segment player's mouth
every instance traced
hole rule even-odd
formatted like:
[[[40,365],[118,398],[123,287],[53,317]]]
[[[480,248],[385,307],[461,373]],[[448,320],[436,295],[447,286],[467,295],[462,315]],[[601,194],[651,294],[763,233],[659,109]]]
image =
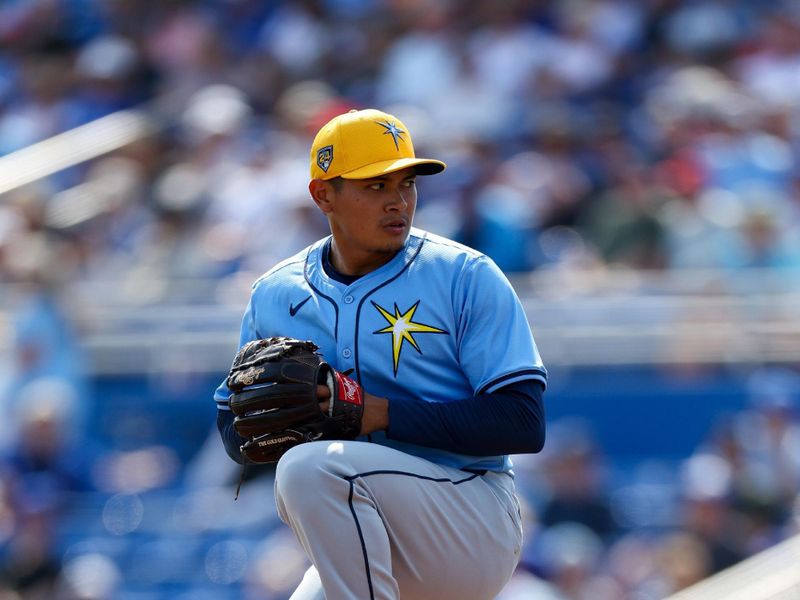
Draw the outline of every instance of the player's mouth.
[[[408,226],[408,219],[403,217],[393,217],[382,222],[381,225],[384,230],[393,235],[400,235],[406,233]]]

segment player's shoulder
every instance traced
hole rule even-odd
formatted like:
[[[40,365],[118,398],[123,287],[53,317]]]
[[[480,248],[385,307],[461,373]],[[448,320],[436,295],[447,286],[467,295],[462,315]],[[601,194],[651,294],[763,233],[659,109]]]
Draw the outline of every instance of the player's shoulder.
[[[413,230],[411,235],[415,235],[421,245],[417,260],[435,271],[435,276],[450,276],[456,283],[457,287],[466,289],[476,287],[501,285],[506,286],[510,285],[507,277],[491,257],[473,248],[445,237],[420,230]]]
[[[426,263],[445,265],[462,271],[479,269],[487,265],[491,269],[496,268],[495,264],[489,256],[473,248],[448,238],[419,229],[412,229],[412,238],[419,247],[419,258]]]
[[[305,276],[305,266],[310,252],[316,247],[325,241],[320,240],[291,256],[281,261],[257,278],[253,284],[254,289],[263,287],[267,287],[277,285],[284,285],[296,280],[302,281]]]
[[[486,255],[479,251],[456,241],[421,229],[413,228],[410,237],[419,244],[421,245],[420,252],[429,257],[440,257],[448,260],[457,259],[468,261],[489,259]]]

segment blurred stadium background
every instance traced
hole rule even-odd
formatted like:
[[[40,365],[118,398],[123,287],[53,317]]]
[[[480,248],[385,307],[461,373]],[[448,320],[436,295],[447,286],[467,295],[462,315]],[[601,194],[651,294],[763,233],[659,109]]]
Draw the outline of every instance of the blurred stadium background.
[[[417,225],[486,251],[508,273],[522,297],[550,374],[548,444],[542,455],[516,457],[518,480],[526,511],[526,546],[518,572],[499,600],[657,600],[742,562],[742,573],[727,571],[681,598],[798,598],[800,487],[800,3],[771,0],[514,0],[470,2],[453,0],[6,0],[0,2],[0,540],[0,600],[286,599],[306,567],[305,558],[273,510],[270,469],[253,470],[234,503],[238,468],[225,457],[214,428],[213,389],[230,364],[250,283],[273,264],[326,232],[326,225],[307,199],[307,151],[312,133],[332,115],[351,107],[379,106],[402,117],[415,133],[417,151],[447,160],[447,173],[421,183]]]

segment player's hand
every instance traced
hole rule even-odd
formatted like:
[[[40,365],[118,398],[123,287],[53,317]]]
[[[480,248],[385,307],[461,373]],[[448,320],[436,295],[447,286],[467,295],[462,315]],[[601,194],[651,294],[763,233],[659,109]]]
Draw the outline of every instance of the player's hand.
[[[330,389],[325,385],[317,385],[317,397],[319,401],[320,409],[324,413],[326,413],[329,407],[329,401],[331,394]]]
[[[364,435],[388,428],[388,401],[384,398],[375,396],[363,391],[364,410],[360,435]],[[321,412],[325,413],[328,409],[329,405],[330,391],[328,386],[318,385],[317,394]]]

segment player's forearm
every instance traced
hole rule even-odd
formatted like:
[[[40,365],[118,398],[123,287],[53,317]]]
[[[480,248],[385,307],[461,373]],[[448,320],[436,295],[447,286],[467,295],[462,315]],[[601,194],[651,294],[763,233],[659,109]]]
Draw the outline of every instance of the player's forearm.
[[[233,412],[226,410],[218,410],[217,419],[217,426],[221,436],[226,452],[236,462],[241,464],[243,460],[240,449],[241,444],[245,441],[236,431],[233,425],[234,417]]]
[[[387,399],[364,392],[364,411],[362,421],[361,435],[366,435],[378,431],[387,429],[389,422],[389,404]]]
[[[495,392],[448,403],[430,403],[421,401],[393,400],[389,402],[389,422],[387,434],[391,439],[477,456],[526,453],[535,453],[543,448],[545,437],[545,424],[542,398],[543,386],[537,381],[530,380],[523,382],[518,382]]]

